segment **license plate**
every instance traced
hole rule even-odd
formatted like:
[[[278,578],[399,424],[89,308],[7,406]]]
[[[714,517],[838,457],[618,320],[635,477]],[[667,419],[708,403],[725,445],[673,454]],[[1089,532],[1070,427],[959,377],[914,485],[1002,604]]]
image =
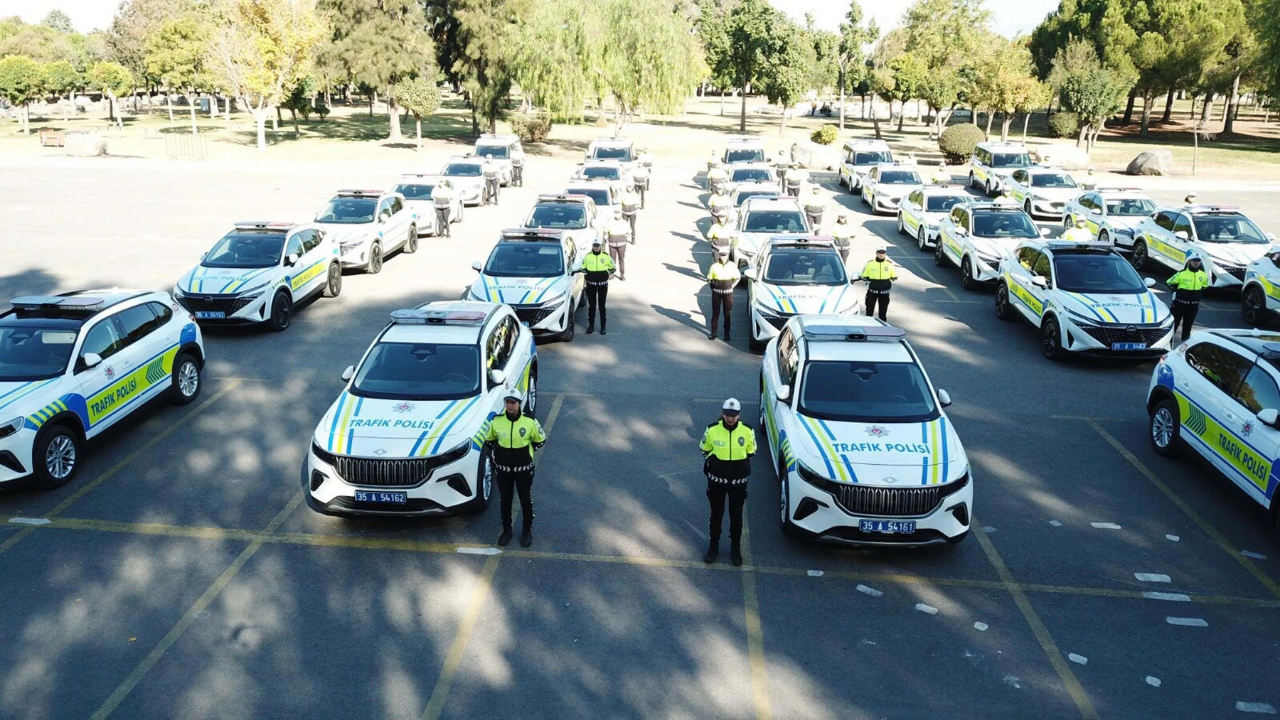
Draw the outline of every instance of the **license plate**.
[[[894,534],[913,534],[916,530],[916,525],[915,521],[890,521],[860,520],[860,531],[867,533]]]
[[[392,504],[402,505],[407,503],[407,493],[401,492],[361,491],[355,491],[355,501],[363,503]]]
[[[226,312],[202,311],[198,311],[196,314],[197,319],[225,319],[226,315]]]
[[[1116,351],[1132,351],[1147,350],[1147,343],[1112,343],[1111,350]]]

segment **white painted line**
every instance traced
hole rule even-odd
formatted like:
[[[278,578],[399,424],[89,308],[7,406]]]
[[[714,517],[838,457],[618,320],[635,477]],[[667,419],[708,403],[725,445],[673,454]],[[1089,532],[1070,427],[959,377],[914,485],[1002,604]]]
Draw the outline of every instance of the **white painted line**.
[[[459,547],[455,552],[462,554],[484,555],[488,556],[501,554],[503,552],[501,549],[493,547]]]
[[[1160,679],[1153,676],[1146,676],[1145,682],[1151,686],[1156,688],[1160,687],[1162,683]]]
[[[1148,591],[1150,592],[1143,592],[1143,596],[1148,599],[1159,600],[1183,602],[1191,601],[1188,595],[1177,593],[1171,593]]]
[[[1241,550],[1241,554],[1246,557],[1253,559],[1260,560],[1267,560],[1267,556],[1262,554],[1247,550]]]
[[[937,608],[921,603],[915,604],[915,609],[922,612],[932,615],[937,614],[938,610]]]
[[[1120,525],[1114,523],[1104,522],[1094,522],[1090,525],[1097,529],[1104,529],[1117,530],[1122,529]]]
[[[1166,618],[1166,622],[1172,625],[1194,627],[1208,627],[1208,623],[1204,620],[1200,618],[1195,618],[1173,617],[1171,616]]]
[[[1156,573],[1133,573],[1136,579],[1143,582],[1149,582],[1168,583],[1172,581],[1169,575]]]
[[[11,523],[37,526],[40,525],[45,525],[51,523],[51,520],[43,518],[13,517],[8,520]]]
[[[824,572],[819,570],[808,570],[807,575],[811,577],[822,577],[824,574]]]
[[[997,531],[998,530],[994,527],[990,526],[984,526],[983,531],[987,533],[992,533]]]
[[[1054,527],[1061,527],[1062,523],[1056,520],[1050,520],[1049,524]]]
[[[1264,714],[1276,714],[1277,712],[1274,706],[1267,703],[1238,701],[1236,704],[1236,709],[1242,712]]]
[[[975,622],[973,626],[977,630],[985,632],[989,627],[989,625],[985,623],[979,622]]]
[[[1068,659],[1073,662],[1082,665],[1086,665],[1089,660],[1085,657],[1074,653],[1068,654]]]
[[[862,584],[856,585],[856,590],[873,597],[879,597],[883,596],[883,592],[877,589]]]
[[[1180,542],[1180,536],[1170,534],[1166,534],[1166,539],[1175,542]]]

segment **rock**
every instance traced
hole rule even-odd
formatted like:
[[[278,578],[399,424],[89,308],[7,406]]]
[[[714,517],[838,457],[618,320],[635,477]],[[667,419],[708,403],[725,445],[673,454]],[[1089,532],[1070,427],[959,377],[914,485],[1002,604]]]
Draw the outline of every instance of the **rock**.
[[[1083,149],[1073,145],[1059,144],[1052,144],[1038,147],[1033,150],[1033,155],[1038,162],[1062,167],[1065,170],[1080,170],[1089,168],[1090,161],[1088,153]]]
[[[65,150],[67,155],[75,157],[94,157],[106,155],[106,141],[100,134],[91,132],[74,131],[65,133]]]
[[[833,171],[839,167],[839,147],[834,145],[830,146],[820,145],[807,140],[793,143],[790,150],[790,156],[793,161],[798,163],[807,169]]]
[[[1172,153],[1168,150],[1143,151],[1129,163],[1125,174],[1132,175],[1168,175],[1172,171]]]

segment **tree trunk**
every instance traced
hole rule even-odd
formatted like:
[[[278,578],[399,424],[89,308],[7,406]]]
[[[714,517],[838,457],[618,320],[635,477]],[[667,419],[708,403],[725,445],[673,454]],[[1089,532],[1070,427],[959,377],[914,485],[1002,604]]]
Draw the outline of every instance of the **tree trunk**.
[[[725,93],[722,89],[720,92],[719,105],[719,114],[722,118],[725,114]]]
[[[471,110],[472,132],[473,135],[478,137],[480,133],[479,129],[479,125],[477,113],[473,104]]]
[[[994,111],[988,110],[986,117],[986,123],[984,133],[988,141],[990,137],[991,127],[994,115]]]
[[[740,115],[739,132],[745,133],[746,129],[746,118],[747,94],[746,83],[744,82],[740,88],[740,95],[741,99],[740,110]]]
[[[489,119],[489,128],[488,132],[491,134],[496,134],[496,127],[497,113],[495,112]]]
[[[1194,95],[1190,98],[1192,99],[1191,107],[1188,119],[1194,119],[1195,115],[1195,108],[1197,97],[1198,96]]]
[[[399,113],[399,108],[394,97],[389,96],[388,105],[388,109],[390,128],[388,140],[394,142],[403,140],[401,126],[401,121]]]
[[[108,94],[107,97],[108,100],[109,122],[113,124],[115,122],[116,116],[114,98]]]
[[[375,95],[371,93],[369,97],[368,111],[368,115],[371,119],[373,115],[373,108],[375,100]]]
[[[193,136],[198,135],[197,119],[196,114],[196,107],[194,103],[189,104],[191,123],[191,127]]]
[[[1090,126],[1088,123],[1082,123],[1079,132],[1076,145],[1078,148],[1082,142],[1086,142],[1086,152],[1088,148],[1087,139]]]
[[[218,112],[218,106],[216,94],[211,92],[209,95],[210,104],[209,113],[210,119],[216,119]]]
[[[420,117],[415,116],[416,126],[417,146],[417,150],[420,151],[422,146],[421,119]]]
[[[867,93],[860,93],[861,97],[861,114],[860,119],[867,119]]]
[[[1122,124],[1127,125],[1131,124],[1133,111],[1137,94],[1137,89],[1132,89],[1129,94]]]
[[[174,122],[173,105],[173,100],[171,92],[166,87],[166,104],[169,122],[172,124]]]
[[[780,113],[781,118],[780,123],[779,135],[781,136],[785,133],[786,121],[786,107],[785,103],[780,103],[781,112]]]
[[[846,98],[845,89],[845,80],[844,71],[841,70],[839,82],[840,82],[839,97],[839,118],[838,131],[843,132],[845,128],[845,102]]]
[[[875,139],[882,139],[880,124],[874,95],[871,102],[871,116],[873,123]]]
[[[30,102],[23,104],[23,110],[22,114],[19,118],[20,124],[23,134],[29,134],[30,112]]]
[[[1238,89],[1239,91],[1240,74],[1237,73],[1233,81],[1232,89],[1226,107],[1228,109],[1224,116],[1224,123],[1223,134],[1232,134],[1234,130],[1235,112],[1231,112],[1238,106],[1239,100]]]
[[[1172,88],[1167,93],[1166,103],[1161,122],[1163,123],[1167,123],[1171,121],[1172,110],[1175,92]]]
[[[1025,145],[1027,141],[1027,137],[1031,113],[1027,111],[1024,115],[1024,122],[1022,132],[1022,143]]]
[[[272,128],[273,132],[279,132],[279,123],[282,122],[282,118],[279,106],[277,106],[273,115],[271,115]]]
[[[268,112],[268,110],[264,108],[251,111],[256,122],[257,150],[262,151],[267,148],[266,141],[265,129]]]
[[[1208,93],[1202,105],[1200,118],[1203,123],[1208,120],[1210,116],[1216,94],[1214,93]]]
[[[1008,132],[1012,122],[1013,122],[1013,117],[1012,113],[1002,113],[1001,136],[1001,142],[1008,142]]]
[[[905,110],[905,104],[906,100],[905,99],[900,102],[898,123],[898,127],[897,129],[900,134],[903,130],[903,125],[905,118],[906,113]]]
[[[1148,89],[1143,92],[1143,107],[1141,121],[1140,135],[1145,136],[1149,135],[1150,112],[1152,101],[1152,90]]]
[[[300,139],[300,130],[298,120],[298,115],[297,110],[291,107],[290,109],[291,113],[291,117],[292,123],[294,127],[294,133],[295,139]]]
[[[1227,118],[1228,112],[1230,108],[1232,100],[1231,96],[1229,94],[1224,100],[1222,115],[1220,120],[1225,123]]]

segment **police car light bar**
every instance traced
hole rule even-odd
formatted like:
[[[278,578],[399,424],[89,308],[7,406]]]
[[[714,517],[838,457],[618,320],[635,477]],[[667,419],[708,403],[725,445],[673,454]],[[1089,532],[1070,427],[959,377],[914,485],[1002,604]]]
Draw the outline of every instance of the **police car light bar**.
[[[586,204],[588,197],[580,195],[552,194],[545,194],[537,196],[537,202],[556,202],[561,203]]]
[[[274,222],[268,221],[238,221],[233,224],[236,229],[249,229],[279,231],[283,231],[296,226],[296,223],[287,221]]]
[[[336,194],[341,197],[358,197],[377,196],[383,193],[380,190],[341,189]]]
[[[564,236],[564,231],[555,229],[541,228],[510,228],[501,231],[501,240],[545,241],[558,240]]]
[[[420,309],[404,309],[393,311],[390,316],[393,324],[447,325],[468,326],[482,326],[488,314],[481,312],[457,310],[453,311]]]
[[[1053,239],[1045,242],[1045,246],[1050,249],[1055,251],[1066,250],[1082,250],[1109,251],[1115,249],[1111,243],[1096,242],[1094,241],[1084,242],[1065,241],[1058,239]]]
[[[1101,193],[1110,192],[1141,192],[1141,188],[1133,187],[1111,187],[1098,187],[1094,190]]]
[[[103,307],[105,301],[101,298],[82,296],[20,296],[9,301],[13,308],[24,311],[45,310],[76,312],[87,312],[99,310]]]
[[[804,326],[803,331],[806,338],[815,341],[893,341],[905,338],[906,332],[901,328],[893,326],[872,325],[862,326],[842,325]]]

